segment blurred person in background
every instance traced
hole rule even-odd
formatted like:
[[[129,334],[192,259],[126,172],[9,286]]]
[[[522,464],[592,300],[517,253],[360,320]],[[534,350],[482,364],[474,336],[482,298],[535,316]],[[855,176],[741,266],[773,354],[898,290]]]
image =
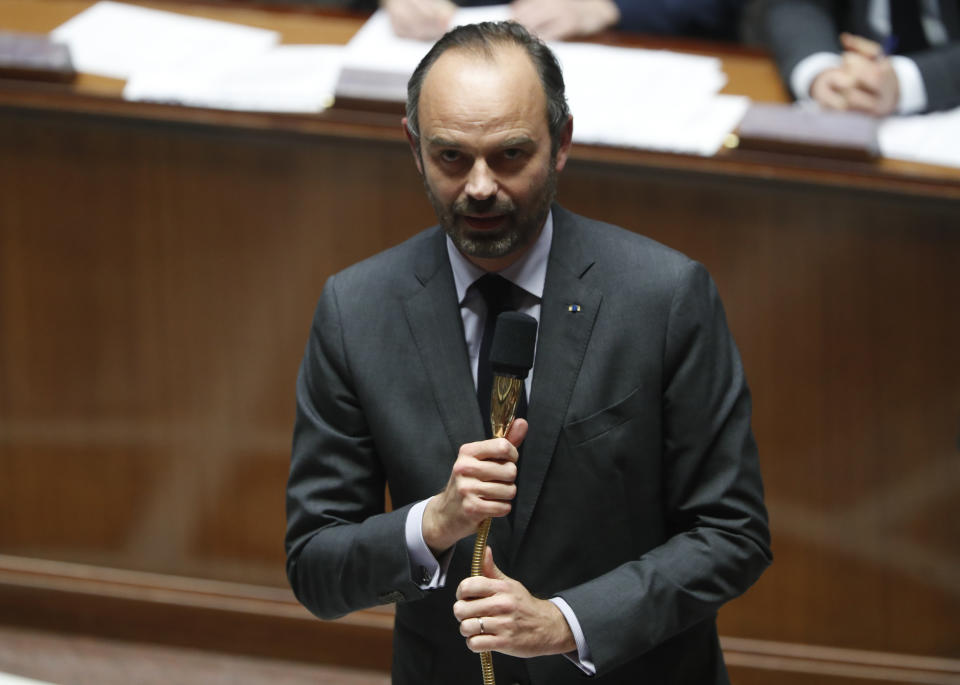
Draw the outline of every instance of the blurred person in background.
[[[515,0],[511,4],[513,19],[547,41],[589,36],[608,29],[660,35],[677,35],[728,40],[736,39],[740,12],[745,0]],[[394,29],[399,36],[433,41],[446,31],[458,6],[475,6],[505,4],[503,0],[407,0],[352,0],[351,5],[354,9],[373,10],[379,5],[389,13]]]
[[[777,61],[783,79],[797,100],[811,100],[829,109],[857,111],[879,116],[925,112],[960,106],[960,3],[956,0],[771,0],[763,13],[766,40]]]

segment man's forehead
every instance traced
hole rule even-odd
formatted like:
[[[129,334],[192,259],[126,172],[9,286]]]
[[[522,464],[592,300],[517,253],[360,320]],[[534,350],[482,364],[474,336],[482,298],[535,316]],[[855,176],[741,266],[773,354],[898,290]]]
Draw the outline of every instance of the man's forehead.
[[[506,64],[514,62],[532,64],[530,55],[523,47],[515,43],[503,40],[505,41],[490,41],[482,44],[472,45],[455,45],[450,47],[435,59],[434,64],[428,69],[428,73],[433,70],[436,66],[445,62],[464,62],[477,61],[485,63],[498,62]]]
[[[540,116],[545,114],[546,100],[538,74],[529,55],[521,47],[511,44],[495,45],[492,52],[462,48],[453,48],[441,55],[427,73],[420,96],[421,126],[427,126],[430,119],[437,117],[442,121],[451,117],[467,120],[473,117],[478,121],[493,118],[523,116]]]

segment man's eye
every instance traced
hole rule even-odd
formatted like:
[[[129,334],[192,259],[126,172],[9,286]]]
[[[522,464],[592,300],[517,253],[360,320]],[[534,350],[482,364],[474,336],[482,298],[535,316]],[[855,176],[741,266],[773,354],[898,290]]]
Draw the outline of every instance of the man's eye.
[[[461,156],[459,152],[455,150],[444,150],[440,152],[440,158],[445,162],[455,162],[459,160]]]
[[[523,155],[523,151],[518,148],[511,148],[504,150],[503,155],[505,159],[510,160],[515,160],[519,159]]]

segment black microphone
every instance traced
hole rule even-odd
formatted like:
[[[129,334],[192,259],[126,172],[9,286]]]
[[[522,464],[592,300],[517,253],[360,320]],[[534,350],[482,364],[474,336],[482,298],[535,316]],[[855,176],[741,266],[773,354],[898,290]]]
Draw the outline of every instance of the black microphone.
[[[499,314],[491,344],[489,361],[493,376],[490,417],[492,433],[493,437],[504,437],[513,421],[521,399],[521,394],[525,392],[524,382],[533,364],[538,323],[532,316],[514,311],[507,311]]]
[[[533,364],[538,323],[533,317],[514,311],[506,311],[499,314],[490,347],[489,358],[492,380],[490,419],[493,437],[504,437],[512,424],[524,389],[524,382]],[[487,518],[479,526],[472,554],[470,575],[474,577],[482,575],[482,561],[490,530],[491,519]],[[479,653],[484,685],[495,685],[492,657],[489,651]]]

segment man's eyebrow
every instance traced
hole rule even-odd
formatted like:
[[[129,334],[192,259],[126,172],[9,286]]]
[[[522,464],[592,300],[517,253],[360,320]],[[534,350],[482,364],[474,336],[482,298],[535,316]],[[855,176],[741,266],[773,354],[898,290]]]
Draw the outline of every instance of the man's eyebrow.
[[[525,135],[519,135],[507,139],[501,142],[499,146],[502,148],[516,147],[529,145],[534,143],[533,139],[529,136]]]
[[[528,146],[536,142],[529,135],[521,134],[506,139],[498,143],[497,147],[501,149],[516,147]],[[426,137],[425,141],[429,146],[434,147],[457,149],[462,149],[462,144],[451,139],[439,136]]]
[[[426,139],[427,144],[435,147],[454,148],[458,149],[462,146],[455,141],[439,136],[433,136]]]

